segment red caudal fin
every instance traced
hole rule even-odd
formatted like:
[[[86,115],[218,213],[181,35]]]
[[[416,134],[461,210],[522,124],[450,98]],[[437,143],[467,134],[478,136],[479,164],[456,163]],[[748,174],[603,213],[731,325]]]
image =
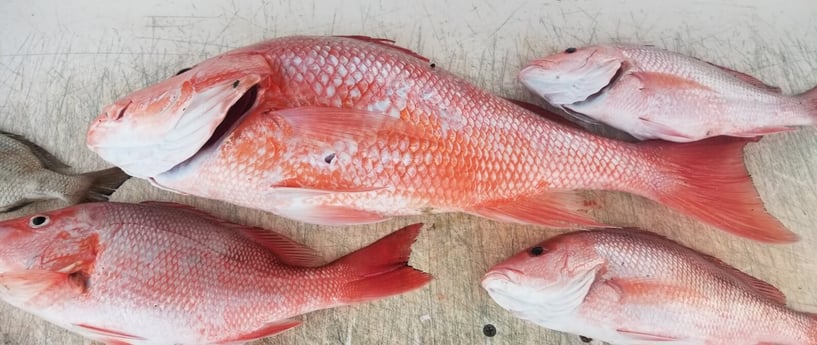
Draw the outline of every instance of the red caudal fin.
[[[431,281],[432,277],[428,274],[415,269],[408,265],[411,248],[423,224],[414,224],[399,230],[377,241],[366,247],[341,258],[332,264],[350,275],[349,280],[342,288],[340,293],[342,302],[347,304],[364,302],[400,294],[421,288]]]

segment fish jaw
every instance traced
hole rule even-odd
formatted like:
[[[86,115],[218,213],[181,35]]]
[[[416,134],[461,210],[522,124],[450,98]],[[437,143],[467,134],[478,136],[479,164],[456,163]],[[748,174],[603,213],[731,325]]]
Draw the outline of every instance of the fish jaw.
[[[167,171],[195,155],[213,138],[219,128],[230,115],[243,116],[243,114],[231,114],[231,110],[242,107],[239,103],[248,102],[253,107],[258,96],[258,84],[262,77],[257,74],[248,74],[232,78],[227,78],[204,87],[193,86],[189,81],[169,83],[172,79],[140,91],[105,108],[102,113],[88,129],[86,145],[108,162],[117,166],[130,175],[141,178],[149,178]],[[246,112],[250,110],[242,108],[238,111]]]
[[[557,106],[573,104],[587,100],[615,81],[616,77],[624,66],[624,60],[619,56],[608,52],[602,48],[588,47],[571,54],[563,53],[533,61],[521,70],[518,74],[518,78],[522,84],[532,92],[543,98],[551,104]]]

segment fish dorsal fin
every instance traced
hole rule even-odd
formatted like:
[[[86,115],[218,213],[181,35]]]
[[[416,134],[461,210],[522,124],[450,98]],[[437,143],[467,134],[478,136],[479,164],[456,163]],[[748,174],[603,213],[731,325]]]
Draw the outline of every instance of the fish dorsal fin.
[[[774,93],[782,94],[782,90],[778,87],[769,85],[753,76],[746,73],[741,72],[719,65],[707,61],[699,60],[712,66],[720,69],[743,81],[748,83],[754,86],[765,90]]]
[[[30,141],[23,136],[7,132],[0,130],[0,134],[1,134],[17,141],[27,147],[32,153],[46,168],[60,172],[61,172],[70,168],[71,167],[62,162],[48,151],[36,144]]]
[[[603,230],[607,232],[620,232],[629,235],[644,238],[650,238],[668,243],[675,246],[679,246],[698,255],[730,276],[743,283],[746,287],[760,295],[777,303],[785,304],[786,297],[780,290],[770,284],[745,273],[737,269],[717,258],[713,256],[699,252],[662,235],[636,228],[624,228],[620,229],[615,229]]]
[[[410,126],[398,118],[394,118],[382,113],[353,109],[307,106],[280,110],[274,113],[282,118],[290,125],[297,136],[305,137],[308,142],[319,142],[332,143],[337,140],[344,139],[351,139],[357,141],[370,138],[382,130],[388,130],[401,133],[410,133]]]
[[[169,202],[147,201],[141,203],[141,204],[159,207],[168,207],[177,209],[229,228],[234,231],[266,248],[276,255],[282,263],[293,266],[302,267],[316,267],[324,265],[326,262],[319,254],[312,249],[271,230],[233,223],[214,216],[208,213],[187,205]]]
[[[407,48],[402,47],[395,44],[395,41],[390,39],[376,38],[368,36],[358,35],[339,35],[338,37],[353,39],[378,44],[386,47],[391,48],[410,55],[419,59],[425,62],[430,62],[430,59],[427,58]]]
[[[247,334],[243,334],[236,338],[226,339],[214,343],[218,345],[233,345],[244,344],[254,340],[258,340],[264,338],[275,335],[300,325],[302,322],[298,320],[287,319],[287,320],[278,321],[270,323],[258,329]]]
[[[786,297],[781,291],[774,286],[766,282],[752,276],[737,269],[717,258],[703,253],[699,253],[702,257],[728,274],[746,285],[749,289],[766,298],[777,303],[785,305],[786,303]]]

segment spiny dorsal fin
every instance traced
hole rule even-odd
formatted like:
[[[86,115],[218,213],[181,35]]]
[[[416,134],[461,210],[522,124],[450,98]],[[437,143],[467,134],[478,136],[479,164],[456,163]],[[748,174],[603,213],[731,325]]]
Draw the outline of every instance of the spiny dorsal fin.
[[[250,239],[274,253],[282,262],[288,265],[300,267],[318,267],[326,264],[325,260],[316,252],[312,249],[276,232],[258,227],[254,227],[233,223],[219,218],[191,206],[170,202],[146,201],[141,204],[159,207],[168,207],[177,209],[229,228],[239,233],[246,238]]]

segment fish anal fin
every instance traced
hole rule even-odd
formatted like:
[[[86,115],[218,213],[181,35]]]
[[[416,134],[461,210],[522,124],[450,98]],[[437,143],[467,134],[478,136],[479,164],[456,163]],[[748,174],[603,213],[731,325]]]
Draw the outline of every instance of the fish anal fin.
[[[642,85],[642,89],[647,91],[656,90],[669,90],[696,89],[710,91],[712,89],[695,81],[667,73],[649,72],[639,71],[641,72],[631,72],[630,75],[640,81]]]
[[[769,92],[781,94],[782,90],[778,87],[769,85],[753,76],[746,73],[737,71],[733,69],[729,68],[716,64],[710,62],[704,61],[706,63],[712,66],[720,69],[745,82],[750,84],[754,86],[765,90]]]
[[[140,204],[158,207],[174,208],[178,210],[196,215],[196,216],[229,228],[252,240],[268,249],[275,254],[284,263],[288,265],[302,267],[317,267],[326,264],[325,260],[314,250],[272,230],[233,223],[216,217],[208,213],[187,205],[170,202],[150,201],[145,201]]]
[[[681,142],[686,142],[695,140],[695,138],[689,136],[669,126],[644,117],[637,118],[640,120],[642,125],[648,128],[649,133],[654,133],[658,136],[662,138],[667,139],[674,141]],[[643,137],[638,139],[644,139]]]
[[[474,206],[466,210],[469,213],[499,221],[526,224],[531,224],[559,228],[563,228],[576,225],[596,227],[609,227],[592,219],[579,211],[587,208],[588,203],[576,193],[571,191],[557,191],[553,190],[538,194],[532,197],[521,197],[509,200],[491,201]]]
[[[626,336],[634,340],[642,341],[663,342],[677,341],[682,339],[677,337],[650,333],[624,329],[617,329],[616,331],[622,335]]]
[[[338,35],[337,37],[347,38],[352,39],[379,44],[385,46],[389,48],[394,49],[412,56],[417,58],[425,62],[429,62],[431,60],[407,48],[396,45],[394,40],[381,38],[376,38],[368,36],[360,35]]]
[[[244,344],[251,341],[257,340],[278,334],[295,327],[299,326],[303,321],[287,319],[286,320],[270,323],[256,330],[240,336],[215,342],[214,344],[221,345],[233,345]]]
[[[93,338],[104,340],[106,344],[130,344],[129,341],[142,341],[147,340],[142,337],[106,328],[83,323],[73,324],[82,330],[91,334]]]

